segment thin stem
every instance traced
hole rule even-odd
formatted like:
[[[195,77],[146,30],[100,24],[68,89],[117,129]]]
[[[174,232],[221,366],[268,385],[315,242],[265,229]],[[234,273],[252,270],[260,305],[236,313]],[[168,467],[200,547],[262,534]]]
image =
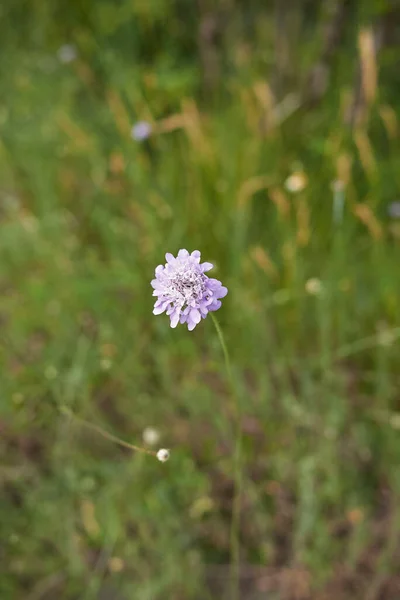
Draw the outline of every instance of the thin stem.
[[[225,365],[231,387],[234,389],[234,387],[231,367],[229,354],[227,348],[222,330],[217,319],[213,313],[211,313],[211,316],[216,329],[217,333],[223,352],[225,361]]]
[[[230,585],[231,589],[230,600],[239,600],[240,594],[240,526],[241,500],[242,478],[242,441],[241,418],[241,409],[240,404],[236,390],[232,372],[230,357],[223,333],[218,321],[212,312],[211,315],[223,352],[225,361],[225,365],[233,398],[235,403],[235,422],[236,427],[235,438],[234,467],[234,492],[230,533],[230,549],[231,571]]]
[[[62,412],[74,420],[81,425],[96,432],[106,439],[131,450],[143,453],[154,456],[157,456],[157,452],[143,448],[129,443],[121,439],[106,431],[97,425],[91,423],[77,416],[70,411],[67,407],[63,407]]]

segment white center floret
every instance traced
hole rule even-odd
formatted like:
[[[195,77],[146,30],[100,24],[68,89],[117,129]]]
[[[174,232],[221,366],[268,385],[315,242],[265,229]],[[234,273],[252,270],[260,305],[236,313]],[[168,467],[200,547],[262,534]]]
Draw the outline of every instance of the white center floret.
[[[189,304],[193,301],[199,301],[205,293],[204,275],[194,270],[182,269],[184,270],[176,272],[169,279],[168,291],[167,292],[170,297],[182,304],[186,303]]]

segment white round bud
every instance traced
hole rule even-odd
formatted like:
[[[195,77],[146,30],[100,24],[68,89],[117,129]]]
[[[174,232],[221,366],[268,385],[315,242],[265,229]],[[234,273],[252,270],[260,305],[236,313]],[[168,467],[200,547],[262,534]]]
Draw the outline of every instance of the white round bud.
[[[297,193],[302,191],[306,187],[307,183],[307,179],[306,174],[300,171],[292,174],[285,181],[284,185],[287,190],[292,193]]]
[[[317,278],[312,278],[308,280],[307,280],[305,284],[305,288],[307,293],[311,295],[316,296],[320,295],[323,291],[323,285],[321,281]]]
[[[151,446],[155,446],[159,441],[160,440],[160,436],[159,431],[152,427],[146,427],[143,432],[142,436],[144,443]]]
[[[158,449],[157,456],[156,454],[158,460],[162,462],[166,462],[169,458],[170,454],[168,449],[160,449],[159,451]]]

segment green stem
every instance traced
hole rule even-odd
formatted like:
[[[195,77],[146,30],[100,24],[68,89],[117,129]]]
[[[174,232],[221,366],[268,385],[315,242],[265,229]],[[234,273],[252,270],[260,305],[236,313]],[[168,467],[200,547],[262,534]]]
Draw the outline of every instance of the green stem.
[[[234,389],[234,386],[230,361],[229,353],[227,348],[222,330],[217,319],[213,313],[211,313],[211,316],[216,329],[217,333],[223,352],[225,361],[225,365],[229,380],[232,389]]]
[[[82,426],[92,430],[99,434],[104,438],[130,450],[154,456],[158,455],[156,452],[148,449],[131,444],[117,437],[98,426],[83,419],[77,416],[67,407],[63,405],[61,412],[78,423]]]
[[[217,332],[224,356],[226,370],[232,394],[235,404],[235,440],[234,463],[234,493],[232,509],[232,516],[230,532],[230,555],[231,569],[230,586],[231,590],[230,597],[231,600],[239,600],[240,594],[240,524],[241,502],[242,476],[242,441],[241,418],[241,408],[234,382],[229,354],[223,333],[218,321],[213,313],[210,314]]]

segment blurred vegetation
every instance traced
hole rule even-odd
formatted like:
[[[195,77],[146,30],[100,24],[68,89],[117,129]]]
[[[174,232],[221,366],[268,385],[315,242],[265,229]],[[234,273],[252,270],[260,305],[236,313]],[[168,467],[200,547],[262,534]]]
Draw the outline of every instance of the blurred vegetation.
[[[15,1],[1,5],[0,122],[0,325],[1,396],[0,407],[1,566],[0,597],[5,600],[94,599],[106,600],[215,599],[226,597],[232,493],[232,413],[221,351],[210,319],[190,333],[183,326],[171,331],[166,317],[153,317],[150,278],[167,251],[200,249],[229,291],[219,315],[233,359],[235,379],[242,401],[245,454],[241,524],[241,599],[394,599],[400,596],[400,439],[400,348],[400,222],[387,211],[399,198],[400,170],[398,60],[400,20],[398,3],[390,0],[270,1],[211,0]],[[141,445],[143,433],[150,426],[160,433],[160,446],[172,449],[167,464],[117,446],[67,416],[69,411],[126,441]],[[132,140],[131,127],[140,120],[152,124],[152,135],[144,141]]]

